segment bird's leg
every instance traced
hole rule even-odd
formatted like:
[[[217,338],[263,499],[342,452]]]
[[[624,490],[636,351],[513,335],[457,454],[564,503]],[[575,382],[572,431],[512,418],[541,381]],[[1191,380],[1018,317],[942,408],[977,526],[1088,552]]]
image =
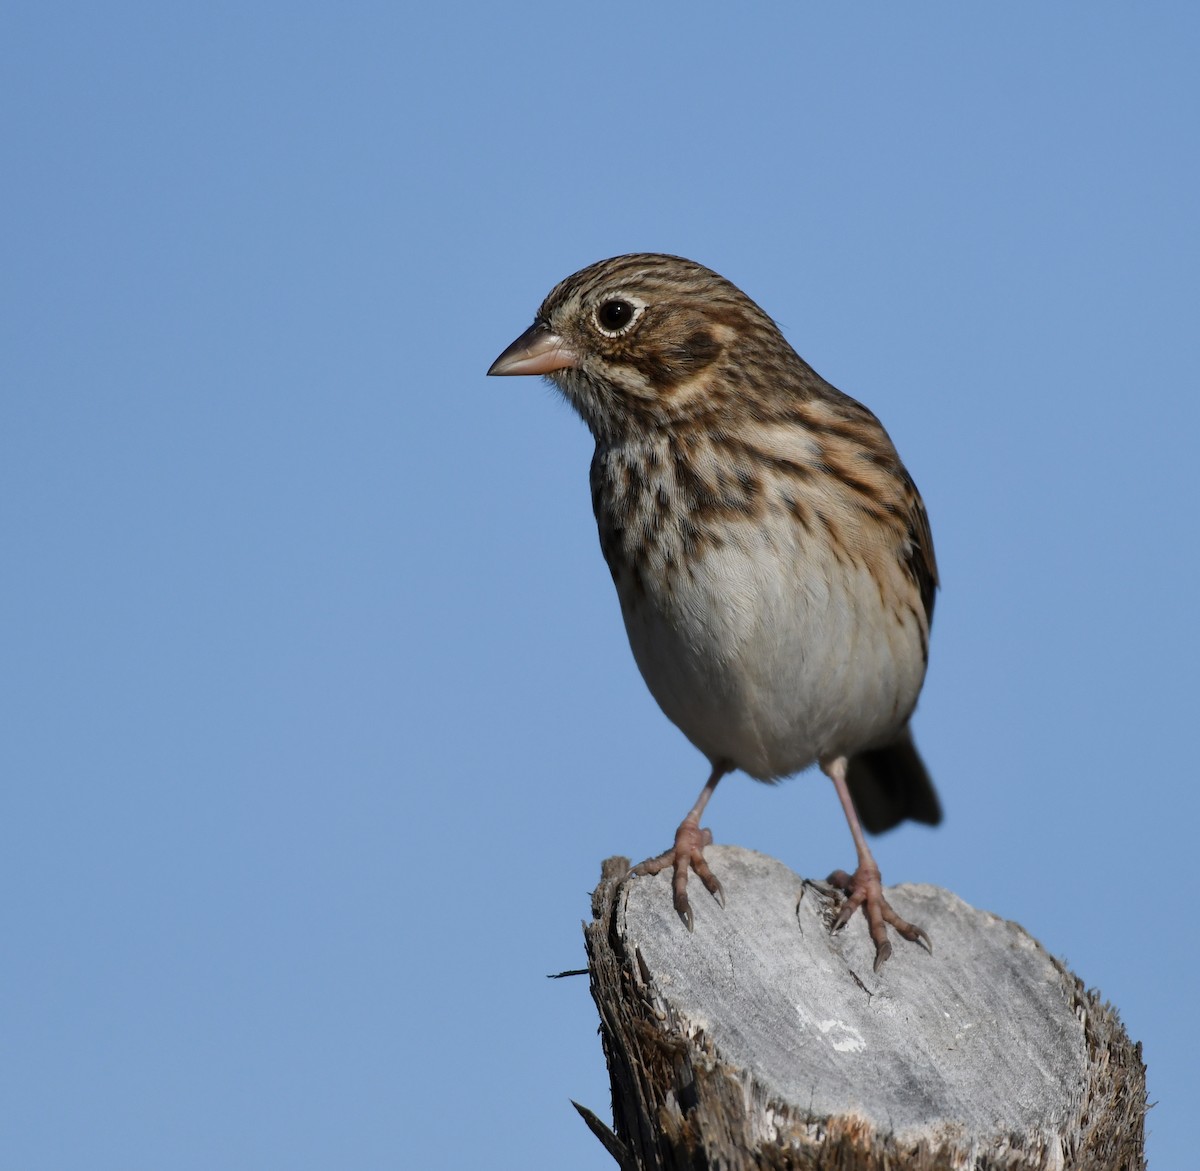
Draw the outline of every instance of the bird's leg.
[[[842,890],[847,896],[831,929],[836,931],[844,927],[857,909],[862,906],[876,951],[874,969],[877,973],[893,952],[885,926],[890,923],[904,939],[914,942],[922,941],[931,953],[933,945],[925,931],[901,918],[890,906],[883,895],[880,872],[868,846],[846,782],[847,759],[843,756],[821,762],[821,768],[833,782],[854,839],[857,855],[857,868],[852,876],[841,869],[830,875],[828,881]]]
[[[693,915],[687,895],[688,868],[694,871],[710,894],[724,907],[724,894],[720,883],[708,866],[702,850],[713,841],[711,830],[700,828],[701,816],[720,779],[733,769],[727,764],[719,763],[714,765],[712,773],[694,805],[676,830],[673,847],[656,857],[648,859],[633,868],[631,873],[635,875],[655,875],[668,866],[673,866],[673,905],[689,931],[693,931]]]

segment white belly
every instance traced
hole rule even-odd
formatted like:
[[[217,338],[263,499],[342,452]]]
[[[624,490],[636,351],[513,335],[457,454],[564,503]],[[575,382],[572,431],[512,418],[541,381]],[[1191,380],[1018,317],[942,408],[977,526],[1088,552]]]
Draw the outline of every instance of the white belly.
[[[925,671],[922,624],[910,607],[884,607],[879,586],[864,567],[839,563],[816,542],[807,547],[773,551],[763,530],[746,524],[735,541],[703,554],[690,578],[677,579],[671,592],[651,590],[629,596],[622,608],[631,647],[647,685],[666,715],[713,761],[725,761],[762,780],[793,774],[817,761],[886,744],[901,730],[915,705]],[[887,564],[900,598],[914,591],[899,565]]]

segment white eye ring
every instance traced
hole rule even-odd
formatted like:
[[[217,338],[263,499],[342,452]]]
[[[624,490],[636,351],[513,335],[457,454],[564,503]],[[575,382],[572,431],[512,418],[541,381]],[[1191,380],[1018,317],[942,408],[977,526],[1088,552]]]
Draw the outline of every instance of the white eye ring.
[[[597,328],[608,337],[616,337],[625,333],[637,322],[645,308],[645,304],[625,295],[618,294],[607,297],[596,306],[593,316]]]

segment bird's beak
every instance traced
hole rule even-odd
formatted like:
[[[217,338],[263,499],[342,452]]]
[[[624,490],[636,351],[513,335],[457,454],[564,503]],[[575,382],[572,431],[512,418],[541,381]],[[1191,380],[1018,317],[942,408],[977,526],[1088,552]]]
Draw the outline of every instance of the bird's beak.
[[[536,322],[502,352],[487,371],[487,375],[516,375],[547,374],[557,370],[577,366],[579,357],[546,324]]]

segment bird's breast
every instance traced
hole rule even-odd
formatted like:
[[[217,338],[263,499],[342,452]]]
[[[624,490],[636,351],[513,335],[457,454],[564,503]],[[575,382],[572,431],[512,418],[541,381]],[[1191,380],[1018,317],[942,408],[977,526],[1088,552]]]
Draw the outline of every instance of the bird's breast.
[[[682,476],[668,446],[653,453],[598,453],[592,469],[593,496],[602,548],[614,580],[633,653],[647,685],[666,715],[712,760],[726,760],[762,779],[793,773],[826,756],[861,750],[896,733],[911,713],[925,673],[921,608],[911,605],[912,584],[894,555],[870,557],[837,546],[826,527],[808,528],[797,517],[796,483],[773,484],[767,471],[740,476],[736,467],[725,468],[724,480],[697,503],[695,485]]]

